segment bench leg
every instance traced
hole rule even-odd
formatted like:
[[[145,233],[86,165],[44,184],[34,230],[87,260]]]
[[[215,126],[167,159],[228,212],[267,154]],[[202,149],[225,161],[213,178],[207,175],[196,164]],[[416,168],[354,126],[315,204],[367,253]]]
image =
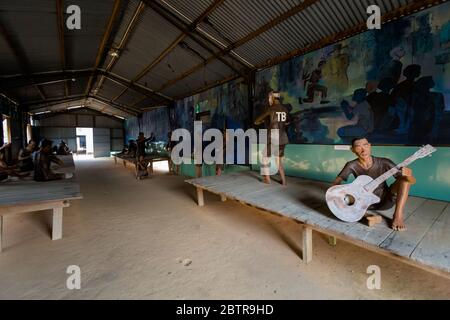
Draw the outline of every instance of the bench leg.
[[[114,157],[115,163],[116,166],[117,164],[117,157]]]
[[[330,237],[328,239],[329,245],[334,246],[338,245],[337,244],[337,240],[336,237],[332,236],[328,236]]]
[[[204,206],[204,202],[203,189],[198,187],[197,188],[197,198],[198,206]]]
[[[195,170],[196,178],[202,177],[202,165],[195,165]]]
[[[0,215],[0,254],[2,251],[2,245],[3,229],[3,215]]]
[[[227,200],[226,196],[222,194],[221,195],[221,201],[224,202]]]
[[[125,168],[126,166],[126,161],[124,159],[123,164]]]
[[[153,161],[150,161],[150,173],[153,174]]]
[[[311,262],[312,260],[312,230],[309,226],[304,226],[303,231],[303,261],[307,264]]]
[[[52,240],[57,240],[62,238],[62,228],[63,212],[63,208],[54,208],[53,211],[52,233]]]

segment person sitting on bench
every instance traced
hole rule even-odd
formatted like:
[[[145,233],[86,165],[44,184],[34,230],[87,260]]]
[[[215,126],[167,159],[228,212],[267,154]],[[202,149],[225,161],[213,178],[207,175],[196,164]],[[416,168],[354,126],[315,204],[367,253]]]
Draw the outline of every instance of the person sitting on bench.
[[[387,210],[391,208],[395,205],[395,210],[391,227],[393,230],[400,231],[406,230],[404,219],[404,208],[409,194],[410,186],[416,182],[411,169],[405,167],[395,175],[396,181],[390,187],[384,182],[374,190],[374,194],[382,200],[368,208],[371,210]],[[358,158],[347,163],[334,181],[332,185],[338,185],[345,181],[352,173],[355,178],[361,175],[367,175],[375,179],[387,171],[396,166],[394,162],[389,159],[372,156],[371,151],[371,145],[366,137],[359,137],[352,140],[351,150]]]
[[[5,151],[11,147],[11,142],[0,147],[0,181],[5,180],[9,177],[7,176],[13,176],[21,178],[29,175],[29,173],[20,172],[17,168],[16,164],[12,166],[8,165],[5,159],[6,158]]]
[[[59,155],[68,155],[70,154],[70,150],[67,145],[62,139],[58,147],[56,154]]]
[[[123,156],[134,158],[136,157],[137,150],[137,146],[135,140],[130,139],[129,142],[128,146],[128,150],[126,154]]]
[[[26,148],[24,148],[19,151],[18,160],[19,160],[18,165],[20,171],[24,172],[33,171],[34,169],[32,155],[36,148],[36,144],[35,141],[31,140],[27,144]]]
[[[39,150],[33,154],[34,172],[34,181],[47,181],[64,179],[66,175],[63,173],[56,173],[52,171],[50,167],[52,162],[53,162],[59,165],[63,165],[63,161],[62,161],[54,155],[52,153],[52,141],[47,139],[43,139],[40,143]]]
[[[136,165],[138,172],[143,172],[145,169],[144,175],[148,175],[147,171],[146,170],[146,164],[144,160],[146,155],[146,151],[145,150],[147,141],[148,142],[152,142],[155,138],[153,132],[151,134],[149,138],[145,138],[144,133],[140,132],[138,137],[136,141],[137,146],[136,153],[136,161],[137,159]]]

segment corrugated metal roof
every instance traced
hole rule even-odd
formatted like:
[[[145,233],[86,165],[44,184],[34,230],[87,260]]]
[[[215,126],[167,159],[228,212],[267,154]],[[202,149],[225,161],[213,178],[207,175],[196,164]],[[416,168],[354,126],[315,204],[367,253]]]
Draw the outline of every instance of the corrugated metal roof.
[[[62,83],[55,83],[53,84],[42,86],[44,93],[47,98],[55,98],[64,97],[65,95],[65,91],[64,84]]]
[[[109,99],[110,100],[117,96],[123,89],[124,87],[114,82],[107,79],[105,79],[104,83],[99,93],[102,96]]]
[[[197,64],[201,63],[203,60],[193,52],[188,49],[183,48],[179,45],[172,51],[157,65],[145,76],[138,82],[142,84],[148,83],[147,84],[149,88],[156,89],[166,82],[176,77]],[[210,55],[206,54],[203,54],[207,57]]]
[[[186,0],[157,0],[161,5],[171,11],[177,10],[180,13],[182,13],[181,18],[189,24],[202,14],[209,6],[209,5],[213,3],[213,0],[202,0],[190,1],[186,2]]]
[[[139,5],[140,1],[138,0],[129,0],[126,8],[123,14],[122,21],[117,30],[117,32],[113,40],[112,47],[117,48],[125,34],[127,27],[132,19]],[[113,57],[109,55],[107,55],[105,61],[103,65],[103,69],[106,69]],[[130,31],[133,32],[133,30]]]
[[[277,56],[288,53],[293,50],[307,46],[329,36],[345,30],[367,20],[367,16],[366,9],[369,4],[375,4],[379,5],[383,13],[390,11],[412,1],[386,0],[341,0],[339,3],[334,0],[322,0],[300,12],[239,47],[235,51],[253,64],[257,65]]]
[[[8,92],[11,96],[15,98],[21,103],[29,101],[39,101],[41,98],[40,94],[34,86],[28,86],[26,87],[16,88],[8,90]]]
[[[261,65],[274,58],[315,43],[334,34],[350,29],[367,19],[366,7],[372,4],[379,5],[383,14],[415,0],[319,0],[307,8],[288,18],[233,50],[242,59],[253,65]],[[24,50],[25,56],[29,59],[32,72],[61,70],[55,1],[51,0],[34,1],[30,0],[0,3],[0,21],[6,26],[8,33]],[[207,50],[188,36],[137,82],[154,90],[175,79],[192,68],[197,70],[164,90],[164,94],[174,97],[186,95],[210,84],[237,74],[230,67],[216,59],[199,69],[193,67],[201,64],[212,55],[210,51],[218,52],[218,48],[209,43],[205,44],[212,50]],[[199,25],[196,32],[200,31],[222,48],[240,40],[301,3],[305,0],[225,0]],[[140,15],[124,48],[111,71],[115,74],[130,81],[159,56],[182,32],[147,5]],[[92,68],[114,4],[112,0],[95,1],[89,0],[65,0],[63,8],[75,3],[82,8],[82,30],[65,30],[66,58],[66,69],[79,69]],[[214,0],[156,0],[155,2],[189,25],[211,5]],[[126,8],[122,7],[120,25],[114,27],[115,32],[111,45],[118,46],[139,4],[139,0],[124,1]],[[0,69],[2,74],[18,74],[22,73],[4,39],[0,36]],[[144,95],[130,89],[118,99],[117,103],[129,106],[141,101],[136,107],[148,107],[156,103],[167,103],[156,95],[142,101]],[[7,92],[21,101],[40,101],[39,92],[32,86],[17,88],[10,87]],[[124,86],[106,79],[98,95],[111,99],[123,91]],[[50,98],[62,96],[65,92],[63,83],[41,86],[45,94]],[[88,77],[84,76],[75,82],[69,82],[69,95],[84,93]],[[241,70],[243,65],[230,58],[231,52],[222,57],[236,70]],[[107,66],[111,58],[106,54],[103,69]]]
[[[195,72],[178,82],[174,85],[164,90],[163,93],[167,95],[172,97],[176,97],[188,94],[214,82],[219,81],[233,74],[231,70],[220,62],[216,60],[207,65],[205,69],[201,69]]]
[[[1,21],[4,27],[14,42],[29,60],[29,65],[32,72],[37,72],[57,69],[60,65],[59,58],[58,35],[56,19],[56,10],[55,2],[50,0],[39,1],[39,6],[36,6],[36,1],[28,0],[20,1],[2,1],[0,5]],[[11,73],[23,73],[20,67]]]
[[[125,94],[123,94],[120,98],[115,101],[120,104],[130,106],[134,105],[137,102],[141,100],[146,96],[138,92],[132,90],[128,90]]]
[[[0,37],[0,73],[3,74],[14,74],[19,73],[16,71],[20,70],[20,68],[16,58],[15,59],[14,54],[13,52],[8,45],[6,41],[3,37]]]
[[[72,95],[80,94],[84,94],[85,90],[87,85],[88,79],[87,77],[77,77],[75,82],[70,81],[69,83],[68,81],[69,87],[69,94]]]
[[[146,8],[144,12],[140,16],[134,31],[130,38],[126,48],[112,70],[113,72],[132,80],[136,76],[175,40],[181,33],[179,30],[174,27],[155,12],[150,9]]]
[[[110,16],[112,12],[114,1],[99,1],[83,0],[71,1],[65,0],[66,7],[70,4],[76,4],[80,6],[81,12],[81,30],[68,30],[66,27],[64,31],[65,38],[66,54],[67,56],[66,61],[67,69],[77,69],[90,68],[94,67],[96,56]],[[55,29],[56,27],[56,16],[55,19]],[[57,49],[56,53],[59,53],[59,49]],[[58,59],[59,62],[59,54]]]

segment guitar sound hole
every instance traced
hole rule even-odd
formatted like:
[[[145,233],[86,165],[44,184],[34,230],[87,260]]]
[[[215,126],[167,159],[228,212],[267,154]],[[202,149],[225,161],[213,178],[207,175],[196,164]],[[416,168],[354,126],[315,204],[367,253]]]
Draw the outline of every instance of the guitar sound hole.
[[[351,195],[346,195],[344,199],[344,202],[349,206],[350,206],[354,205],[356,201],[354,197]]]

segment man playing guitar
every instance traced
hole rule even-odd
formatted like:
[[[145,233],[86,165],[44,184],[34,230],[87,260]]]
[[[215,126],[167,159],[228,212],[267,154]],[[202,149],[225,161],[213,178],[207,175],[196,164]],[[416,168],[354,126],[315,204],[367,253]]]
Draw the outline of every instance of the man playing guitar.
[[[403,215],[404,208],[406,203],[411,185],[416,183],[416,179],[413,177],[411,169],[404,167],[395,175],[396,181],[390,187],[384,182],[377,187],[373,193],[382,200],[368,208],[371,210],[386,210],[392,208],[395,204],[395,210],[391,227],[393,230],[400,231],[406,230]],[[334,181],[332,185],[338,185],[347,180],[350,174],[353,174],[355,178],[361,175],[367,175],[375,179],[387,171],[396,166],[390,159],[371,156],[371,145],[366,137],[359,137],[352,140],[352,145],[351,150],[358,158],[347,163]]]

